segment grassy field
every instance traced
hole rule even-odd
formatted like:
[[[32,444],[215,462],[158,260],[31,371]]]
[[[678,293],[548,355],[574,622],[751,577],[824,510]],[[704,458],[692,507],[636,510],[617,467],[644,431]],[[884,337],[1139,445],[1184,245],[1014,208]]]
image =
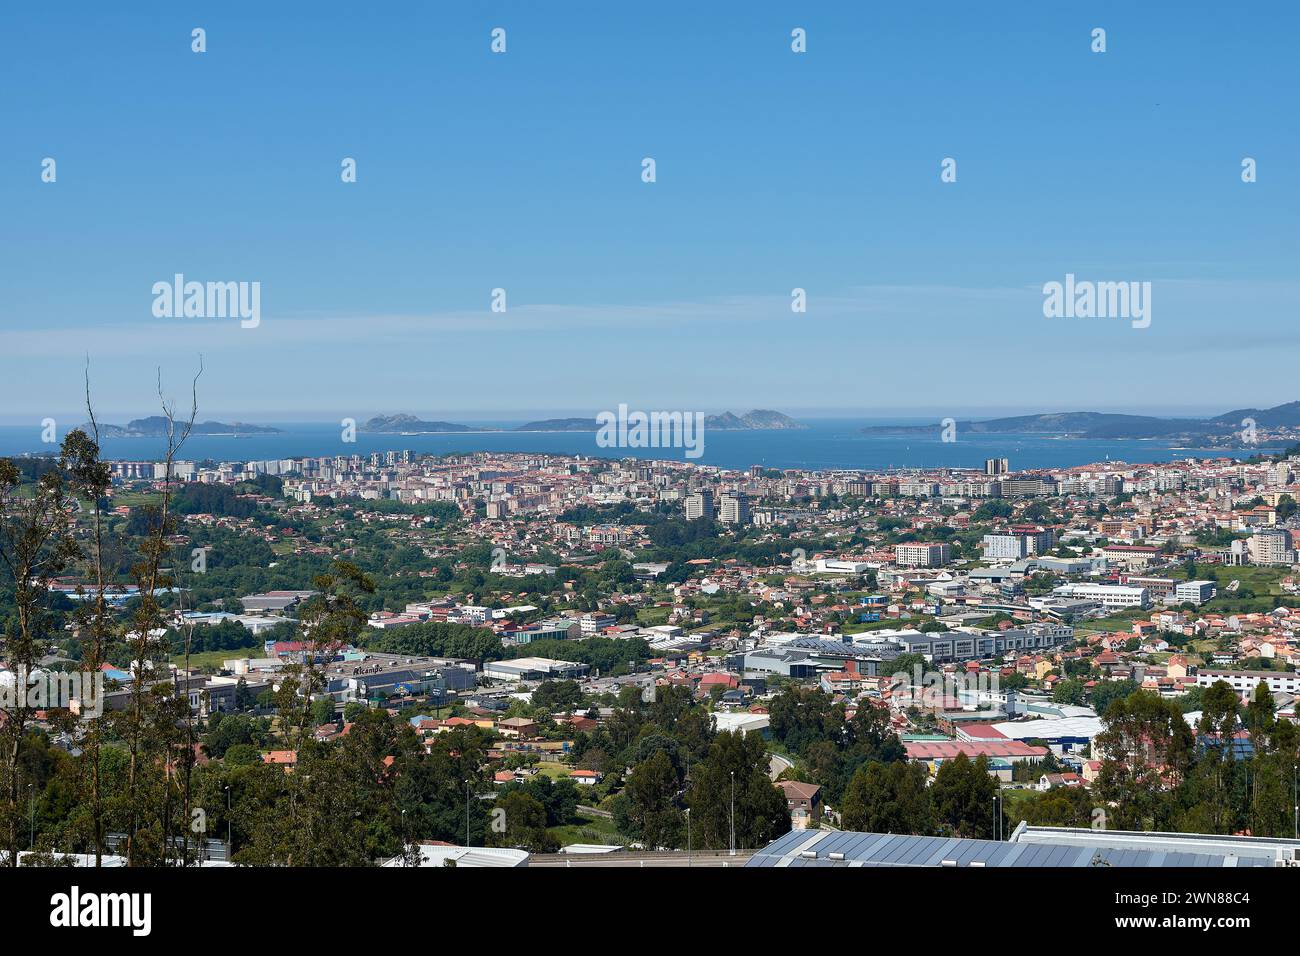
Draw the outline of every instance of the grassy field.
[[[1213,567],[1213,572],[1218,584],[1218,592],[1215,598],[1203,605],[1203,610],[1224,614],[1269,611],[1279,602],[1288,606],[1300,606],[1300,596],[1283,594],[1280,581],[1292,574],[1290,567],[1260,566],[1240,566],[1236,567]],[[1243,598],[1226,590],[1233,580],[1240,581],[1239,588],[1254,592],[1255,598]],[[1178,579],[1187,579],[1186,568],[1180,567],[1169,575]],[[1197,566],[1198,577],[1207,573],[1207,566]]]
[[[155,504],[160,497],[155,493],[126,490],[115,490],[110,500],[111,507],[125,506],[136,507],[146,504]]]
[[[1197,565],[1198,578],[1211,569],[1221,588],[1227,586],[1233,579],[1240,580],[1242,587],[1247,587],[1259,594],[1281,594],[1280,580],[1291,575],[1290,569],[1285,567],[1248,565],[1223,567],[1207,565]],[[1185,565],[1180,565],[1166,576],[1181,580],[1187,580],[1187,570]]]
[[[671,608],[667,607],[661,608],[649,608],[638,610],[637,615],[637,623],[642,627],[657,626],[665,624],[671,612]]]
[[[1020,810],[1021,806],[1035,795],[1035,791],[1006,789],[1000,791],[1006,817],[1014,824],[1023,818],[1023,814]]]
[[[248,657],[263,657],[263,651],[260,647],[229,650],[219,650],[190,654],[190,666],[194,669],[220,669],[224,661]],[[170,662],[177,666],[184,666],[185,659],[183,654],[170,656]]]
[[[583,823],[573,824],[551,828],[550,832],[556,836],[562,846],[566,846],[577,843],[607,845],[627,845],[629,841],[618,832],[613,820],[588,816],[579,813]]]

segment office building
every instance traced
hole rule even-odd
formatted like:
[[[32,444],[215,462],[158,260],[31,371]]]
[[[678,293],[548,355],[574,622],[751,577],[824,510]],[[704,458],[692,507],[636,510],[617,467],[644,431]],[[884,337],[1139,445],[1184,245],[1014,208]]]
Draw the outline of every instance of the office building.
[[[707,490],[702,490],[687,496],[685,500],[685,515],[687,520],[694,520],[702,518],[713,519],[715,515],[713,497],[711,492]]]
[[[1217,588],[1215,582],[1199,580],[1178,583],[1174,592],[1175,603],[1188,603],[1199,605],[1210,600],[1215,596]]]

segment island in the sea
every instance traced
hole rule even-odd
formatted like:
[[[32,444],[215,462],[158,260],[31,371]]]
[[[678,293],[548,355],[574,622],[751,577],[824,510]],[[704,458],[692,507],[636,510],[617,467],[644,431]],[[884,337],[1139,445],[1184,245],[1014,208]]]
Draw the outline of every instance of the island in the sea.
[[[372,417],[360,426],[359,430],[363,432],[409,434],[442,433],[456,433],[489,430],[451,422],[422,420],[410,414],[395,414]]]
[[[595,432],[600,427],[594,418],[586,418],[574,417],[572,418],[558,418],[532,421],[516,427],[512,430],[519,432]]]
[[[979,420],[957,421],[955,426],[959,434],[975,434],[1038,435],[1082,439],[1154,439],[1201,442],[1215,444],[1237,440],[1245,428],[1286,429],[1300,427],[1300,402],[1291,402],[1266,409],[1246,408],[1234,410],[1212,418],[1172,418],[1114,413],[1082,412],[1047,413]],[[935,430],[934,424],[920,425],[879,425],[862,428],[862,433],[877,435],[925,434]]]
[[[718,430],[788,430],[805,429],[807,426],[780,412],[766,409],[756,409],[739,416],[728,411],[718,415],[705,416],[704,423],[706,428]]]
[[[717,430],[784,430],[803,429],[807,426],[780,412],[768,410],[753,410],[739,416],[729,411],[718,415],[707,415],[704,419],[705,428]],[[574,417],[549,419],[529,422],[513,429],[522,432],[597,432],[601,428],[598,419]]]
[[[177,421],[173,424],[164,416],[152,416],[129,421],[126,425],[98,424],[98,433],[101,438],[166,438],[171,427],[177,436],[185,430],[185,423]],[[226,423],[211,421],[193,423],[190,434],[214,436],[231,435],[238,436],[260,434],[280,434],[282,429],[269,426],[237,422]],[[81,426],[82,431],[92,433],[95,426],[88,423]]]

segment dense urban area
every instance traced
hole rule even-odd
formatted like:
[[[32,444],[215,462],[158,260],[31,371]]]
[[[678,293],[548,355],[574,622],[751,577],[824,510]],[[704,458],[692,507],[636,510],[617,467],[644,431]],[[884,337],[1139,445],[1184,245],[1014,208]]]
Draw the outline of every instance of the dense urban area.
[[[817,472],[527,454],[416,455],[409,451],[264,461],[107,461],[80,429],[66,436],[59,455],[1,462],[5,706],[0,714],[0,847],[10,863],[173,865],[573,865],[636,859],[687,865],[774,865],[817,858],[824,839],[856,833],[999,842],[1026,852],[1046,844],[1083,847],[1116,830],[1242,838],[1295,838],[1300,575],[1295,543],[1300,452],[1143,465],[1114,462],[1028,473],[994,458],[981,469]],[[60,677],[102,674],[103,689],[56,700]]]

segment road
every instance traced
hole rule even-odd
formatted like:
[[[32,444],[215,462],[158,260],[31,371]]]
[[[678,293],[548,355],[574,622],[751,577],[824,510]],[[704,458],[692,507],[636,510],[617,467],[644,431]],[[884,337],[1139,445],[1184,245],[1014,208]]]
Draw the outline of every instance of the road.
[[[769,751],[769,778],[774,781],[783,771],[792,767],[792,762],[785,757]]]

